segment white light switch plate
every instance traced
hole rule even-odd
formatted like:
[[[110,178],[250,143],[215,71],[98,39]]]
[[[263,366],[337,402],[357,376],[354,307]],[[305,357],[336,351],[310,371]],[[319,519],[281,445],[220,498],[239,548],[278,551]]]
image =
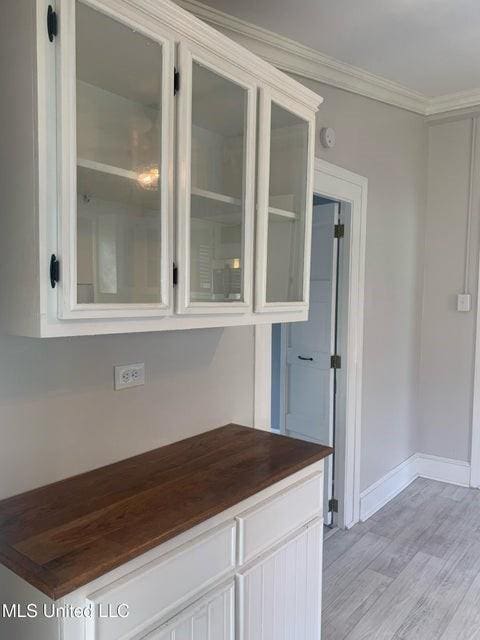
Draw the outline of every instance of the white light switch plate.
[[[137,363],[135,364],[123,365],[114,367],[114,382],[115,390],[120,390],[125,388],[144,385],[145,383],[145,367],[144,363]]]
[[[469,294],[458,294],[457,297],[457,310],[461,312],[469,312],[471,308],[471,295]]]

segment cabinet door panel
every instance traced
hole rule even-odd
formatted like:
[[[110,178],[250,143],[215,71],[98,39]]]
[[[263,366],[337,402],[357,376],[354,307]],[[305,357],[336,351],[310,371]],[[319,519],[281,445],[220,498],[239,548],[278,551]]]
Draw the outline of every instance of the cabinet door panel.
[[[323,522],[318,520],[271,554],[238,577],[240,610],[239,619],[240,640],[320,640],[321,606],[321,585]]]
[[[171,121],[173,46],[170,41],[119,18],[107,15],[80,0],[62,0],[60,17],[63,37],[60,47],[59,100],[61,184],[60,188],[61,256],[62,267],[60,318],[127,317],[147,315],[164,315],[169,311],[171,260],[169,253],[171,190],[168,177],[172,159]]]
[[[179,614],[160,628],[147,636],[144,640],[234,640],[234,584],[230,583],[227,587],[220,589],[204,598]]]
[[[264,88],[261,100],[258,197],[257,248],[256,311],[291,311],[308,308],[311,232],[313,151],[314,120],[310,114],[291,104],[286,104],[285,99]]]
[[[182,43],[180,50],[180,62],[181,84],[179,98],[179,141],[178,242],[179,270],[178,311],[182,313],[240,313],[251,308],[253,236],[255,114],[256,88],[250,78],[207,52]]]

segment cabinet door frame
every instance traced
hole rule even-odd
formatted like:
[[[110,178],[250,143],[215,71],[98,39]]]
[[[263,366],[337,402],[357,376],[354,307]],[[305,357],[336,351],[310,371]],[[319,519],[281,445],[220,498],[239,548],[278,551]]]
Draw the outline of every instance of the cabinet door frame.
[[[252,311],[254,235],[256,117],[257,84],[254,79],[226,59],[198,45],[182,40],[179,45],[180,92],[178,97],[177,140],[177,261],[179,272],[177,291],[176,310],[178,314],[242,314]],[[244,197],[244,226],[242,278],[243,301],[226,302],[218,301],[192,302],[190,293],[190,239],[191,215],[192,105],[192,69],[195,61],[214,73],[247,90],[247,106],[245,120]]]
[[[173,193],[173,133],[174,129],[173,108],[174,36],[166,30],[162,30],[145,15],[133,10],[125,0],[81,0],[85,5],[158,42],[162,48],[162,110],[161,171],[160,182],[161,196],[160,303],[104,303],[78,304],[77,299],[77,161],[76,128],[76,33],[75,15],[76,0],[57,0],[57,10],[59,18],[59,33],[57,47],[57,120],[58,212],[57,216],[58,230],[58,257],[60,261],[61,277],[58,286],[58,306],[57,315],[61,319],[135,318],[172,315],[173,311],[172,249]]]
[[[259,111],[258,170],[257,195],[256,247],[255,308],[256,313],[276,312],[281,313],[308,310],[309,302],[312,212],[313,204],[314,149],[315,145],[315,114],[311,111],[274,89],[269,87],[260,88]],[[270,175],[271,111],[272,102],[305,121],[308,125],[308,153],[306,186],[303,277],[303,296],[301,301],[267,302],[266,298],[267,288],[267,269]]]

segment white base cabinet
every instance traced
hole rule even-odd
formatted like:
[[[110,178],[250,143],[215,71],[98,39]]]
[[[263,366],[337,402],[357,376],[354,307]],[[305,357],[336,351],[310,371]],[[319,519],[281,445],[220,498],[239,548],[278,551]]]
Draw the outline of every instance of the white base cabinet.
[[[320,640],[323,524],[322,511],[323,481],[323,460],[309,466],[246,500],[71,593],[55,603],[6,568],[0,566],[0,598],[3,603],[36,603],[39,615],[34,619],[0,618],[0,638],[30,640],[243,640]],[[43,606],[64,608],[68,615],[47,619],[43,614]],[[82,612],[77,617],[67,613],[75,610]]]

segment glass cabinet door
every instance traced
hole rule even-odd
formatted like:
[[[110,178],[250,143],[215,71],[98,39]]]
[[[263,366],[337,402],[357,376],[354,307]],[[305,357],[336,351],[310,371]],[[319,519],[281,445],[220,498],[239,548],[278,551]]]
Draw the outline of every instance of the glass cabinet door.
[[[249,77],[213,56],[182,43],[180,50],[180,75],[178,149],[179,166],[178,217],[178,241],[177,250],[179,273],[177,309],[180,313],[242,313],[251,307],[253,240],[255,114],[256,87]]]
[[[275,96],[265,89],[262,94],[260,116],[259,163],[257,243],[256,311],[289,311],[300,310],[308,307],[308,290],[311,234],[313,150],[314,119],[308,112],[303,113],[297,106],[286,106],[283,99]]]
[[[169,174],[172,163],[171,104],[173,97],[173,46],[170,41],[100,11],[79,0],[64,0],[61,5],[61,27],[63,36],[60,54],[60,161],[62,172],[60,212],[62,233],[61,280],[62,295],[61,317],[125,317],[167,314],[170,308],[171,257],[169,253],[169,221],[171,214],[171,188]]]

